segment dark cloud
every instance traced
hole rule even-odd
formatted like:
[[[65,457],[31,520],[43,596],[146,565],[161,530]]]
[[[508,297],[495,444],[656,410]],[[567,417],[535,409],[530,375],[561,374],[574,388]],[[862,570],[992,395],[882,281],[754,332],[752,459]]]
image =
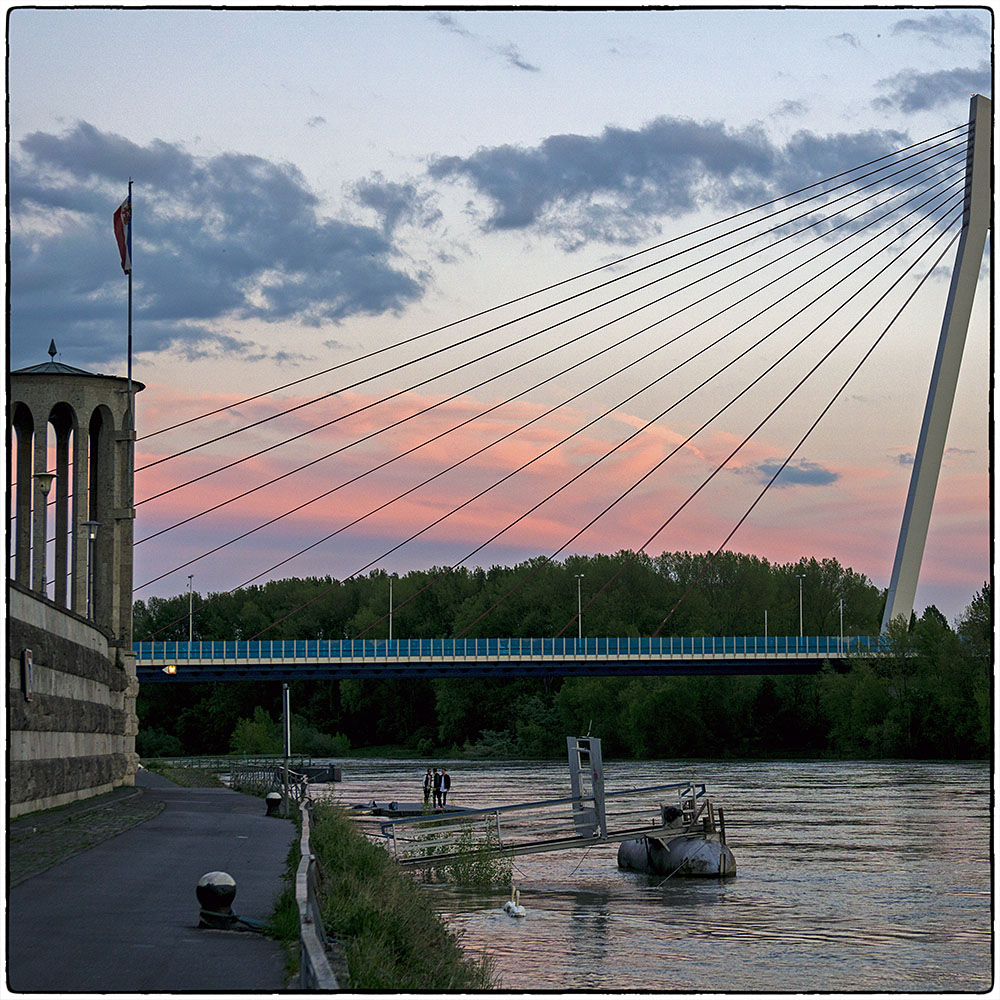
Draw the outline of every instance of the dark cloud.
[[[972,41],[989,41],[990,33],[982,19],[969,12],[943,11],[924,15],[918,18],[905,18],[895,23],[891,30],[893,35],[912,35],[920,37],[938,46],[948,47],[952,42]]]
[[[804,459],[797,462],[790,462],[780,472],[773,484],[775,488],[799,485],[810,486],[826,486],[838,481],[840,475],[813,462]],[[782,465],[779,461],[763,462],[743,470],[753,475],[762,483],[768,483]]]
[[[32,133],[10,154],[11,362],[35,363],[54,332],[67,355],[76,343],[96,362],[121,357],[125,316],[124,284],[111,227],[111,215],[127,192],[128,174],[135,178],[133,239],[135,344],[137,352],[175,349],[192,356],[221,352],[246,353],[255,349],[243,337],[218,332],[243,320],[290,321],[313,325],[337,322],[352,316],[398,310],[421,295],[420,281],[398,267],[386,231],[320,216],[318,200],[295,167],[233,152],[199,159],[178,146],[155,140],[144,146],[81,123],[62,135]]]
[[[872,102],[874,107],[880,110],[890,110],[911,113],[946,107],[952,104],[966,106],[970,94],[979,93],[988,96],[991,92],[991,71],[988,63],[983,62],[978,68],[959,68],[929,72],[907,70],[880,81],[878,85],[887,91]]]
[[[590,239],[632,243],[656,233],[658,218],[681,215],[702,207],[728,209],[746,207],[879,156],[903,144],[906,136],[889,130],[822,136],[800,131],[783,147],[775,145],[759,126],[731,130],[721,123],[661,117],[636,130],[608,127],[599,136],[553,135],[534,148],[507,145],[481,149],[468,157],[443,157],[430,162],[429,173],[434,180],[464,180],[489,201],[492,209],[482,225],[485,230],[535,229],[552,232],[570,249]]]
[[[379,171],[369,177],[356,183],[353,188],[353,197],[361,204],[375,211],[382,219],[382,231],[388,237],[400,223],[413,223],[425,228],[431,226],[441,218],[441,213],[433,206],[431,194],[419,190],[414,182],[400,183],[388,181]]]

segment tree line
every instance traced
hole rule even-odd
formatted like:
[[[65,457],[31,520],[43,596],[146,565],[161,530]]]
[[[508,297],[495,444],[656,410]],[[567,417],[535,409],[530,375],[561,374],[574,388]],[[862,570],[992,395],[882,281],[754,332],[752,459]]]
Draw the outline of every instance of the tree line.
[[[953,627],[935,607],[890,629],[890,656],[853,662],[843,673],[828,667],[814,675],[304,681],[291,684],[293,752],[342,757],[352,749],[382,746],[422,755],[541,758],[563,756],[565,735],[590,732],[602,738],[606,755],[637,758],[805,756],[973,758],[989,754],[991,733],[992,602],[987,582]],[[463,634],[485,637],[576,635],[579,599],[583,635],[798,635],[800,622],[805,635],[874,635],[879,631],[886,593],[833,559],[776,564],[745,554],[664,553],[657,557],[623,551],[613,555],[573,556],[557,563],[539,557],[508,568],[430,568],[391,579],[393,638],[433,638]],[[136,602],[132,624],[135,639],[186,639],[190,626],[194,640],[262,638],[386,638],[389,630],[390,579],[383,570],[346,580],[318,577],[279,580],[229,593],[193,597],[194,614],[188,619],[188,593]],[[139,695],[139,753],[145,756],[280,751],[280,684],[266,682],[144,684]]]

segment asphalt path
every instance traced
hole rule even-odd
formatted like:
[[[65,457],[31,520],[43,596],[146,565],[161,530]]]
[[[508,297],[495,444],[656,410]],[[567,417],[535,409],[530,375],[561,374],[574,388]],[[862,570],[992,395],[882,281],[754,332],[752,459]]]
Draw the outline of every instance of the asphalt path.
[[[49,993],[274,992],[285,988],[284,956],[279,943],[257,932],[199,928],[200,908],[195,892],[200,877],[212,871],[226,871],[237,883],[233,912],[254,922],[267,923],[282,887],[288,852],[297,831],[292,821],[266,816],[263,800],[222,788],[181,788],[161,776],[143,771],[135,779],[145,801],[162,800],[163,808],[153,816],[11,887],[7,899],[7,987],[14,992]]]

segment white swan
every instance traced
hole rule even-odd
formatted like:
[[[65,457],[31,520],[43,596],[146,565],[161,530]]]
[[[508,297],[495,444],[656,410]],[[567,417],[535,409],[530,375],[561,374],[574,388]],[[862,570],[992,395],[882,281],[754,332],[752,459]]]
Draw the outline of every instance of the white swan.
[[[512,887],[511,899],[506,902],[503,908],[505,913],[512,917],[526,917],[526,910],[524,906],[519,904],[519,890],[516,890]]]

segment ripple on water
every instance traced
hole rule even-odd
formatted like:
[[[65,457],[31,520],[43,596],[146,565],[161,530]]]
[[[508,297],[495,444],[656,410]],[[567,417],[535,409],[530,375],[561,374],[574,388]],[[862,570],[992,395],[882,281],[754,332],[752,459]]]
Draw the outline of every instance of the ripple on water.
[[[437,908],[472,952],[487,950],[493,956],[505,990],[583,989],[724,992],[984,991],[991,984],[990,772],[987,763],[893,762],[682,762],[605,763],[609,791],[692,778],[707,783],[714,801],[725,808],[728,841],[738,860],[738,874],[732,881],[660,879],[617,870],[615,845],[516,859],[515,879],[528,916],[514,921],[501,911],[510,889],[474,890],[431,881],[426,887]],[[450,803],[478,807],[565,796],[569,786],[565,763],[444,762],[454,779]],[[345,782],[331,788],[339,801],[419,800],[420,761],[343,761]]]

